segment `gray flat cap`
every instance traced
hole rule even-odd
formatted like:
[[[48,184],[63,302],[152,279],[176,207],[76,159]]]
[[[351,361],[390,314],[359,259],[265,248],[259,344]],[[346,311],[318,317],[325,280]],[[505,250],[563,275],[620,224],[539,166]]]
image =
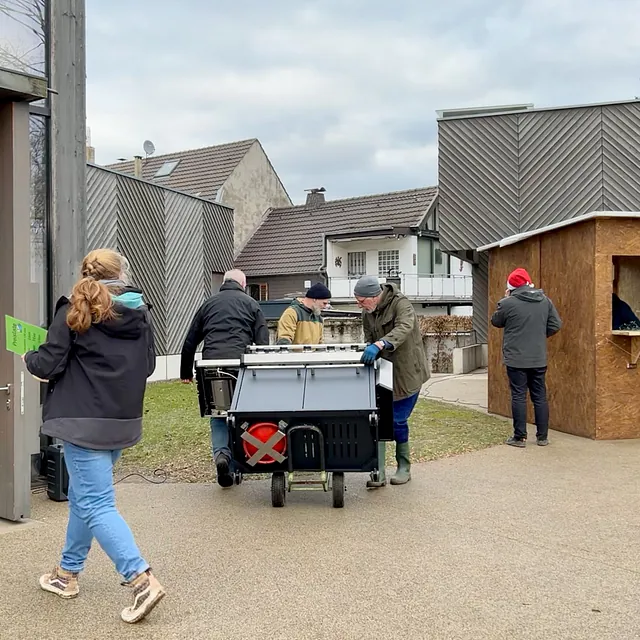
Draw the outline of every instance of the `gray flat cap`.
[[[377,297],[382,291],[378,278],[372,275],[364,275],[359,279],[354,288],[354,295],[360,297]]]

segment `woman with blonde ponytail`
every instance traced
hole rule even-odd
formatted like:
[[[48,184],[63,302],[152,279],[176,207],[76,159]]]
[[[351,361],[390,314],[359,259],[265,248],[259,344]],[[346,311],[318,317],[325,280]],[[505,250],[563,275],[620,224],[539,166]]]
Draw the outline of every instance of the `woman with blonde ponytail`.
[[[69,475],[69,518],[66,540],[59,565],[39,579],[41,588],[66,599],[79,595],[78,577],[83,568],[94,537],[127,583],[133,589],[133,604],[122,611],[121,616],[125,622],[134,623],[148,615],[165,594],[164,589],[152,573],[149,564],[142,558],[130,529],[116,508],[113,481],[113,466],[125,448],[135,445],[141,439],[143,406],[147,379],[155,370],[155,351],[150,313],[140,290],[130,285],[128,262],[122,255],[109,249],[98,249],[88,254],[83,261],[80,280],[75,284],[69,298],[63,297],[58,301],[46,341],[38,350],[26,353],[24,359],[28,372],[49,383],[44,405],[42,433],[62,440],[65,460]]]

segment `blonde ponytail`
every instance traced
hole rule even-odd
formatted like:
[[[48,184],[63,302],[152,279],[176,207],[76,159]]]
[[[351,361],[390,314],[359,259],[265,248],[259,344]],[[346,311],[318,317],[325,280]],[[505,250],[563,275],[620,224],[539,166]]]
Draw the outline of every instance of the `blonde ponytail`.
[[[74,287],[71,295],[70,306],[67,316],[67,325],[75,332],[82,333],[88,330],[92,323],[98,323],[115,318],[111,295],[105,285],[91,278],[82,278]]]
[[[113,301],[109,289],[99,279],[117,279],[122,275],[123,269],[127,264],[123,256],[109,249],[98,249],[88,254],[83,261],[82,268],[82,277],[73,288],[70,299],[70,305],[67,314],[67,324],[70,329],[78,333],[86,332],[92,324],[112,320],[117,316],[113,306]]]

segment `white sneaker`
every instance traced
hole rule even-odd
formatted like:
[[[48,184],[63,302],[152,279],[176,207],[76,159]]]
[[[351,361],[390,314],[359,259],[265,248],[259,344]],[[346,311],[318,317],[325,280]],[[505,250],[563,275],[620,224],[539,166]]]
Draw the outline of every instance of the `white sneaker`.
[[[65,599],[75,598],[79,593],[78,573],[73,573],[56,566],[52,572],[41,576],[39,583],[42,589]]]
[[[166,594],[165,590],[149,569],[135,578],[126,585],[133,588],[133,602],[132,606],[125,608],[121,613],[122,620],[128,623],[135,623],[146,617],[162,599]]]

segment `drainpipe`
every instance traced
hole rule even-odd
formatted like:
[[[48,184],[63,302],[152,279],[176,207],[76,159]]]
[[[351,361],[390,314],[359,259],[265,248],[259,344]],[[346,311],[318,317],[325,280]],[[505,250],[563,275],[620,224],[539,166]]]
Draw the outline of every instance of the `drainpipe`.
[[[326,240],[326,234],[322,233],[322,263],[318,269],[318,273],[324,281],[325,285],[329,285],[327,274],[327,263]]]
[[[142,178],[142,157],[140,156],[134,156],[134,176],[137,178]]]

